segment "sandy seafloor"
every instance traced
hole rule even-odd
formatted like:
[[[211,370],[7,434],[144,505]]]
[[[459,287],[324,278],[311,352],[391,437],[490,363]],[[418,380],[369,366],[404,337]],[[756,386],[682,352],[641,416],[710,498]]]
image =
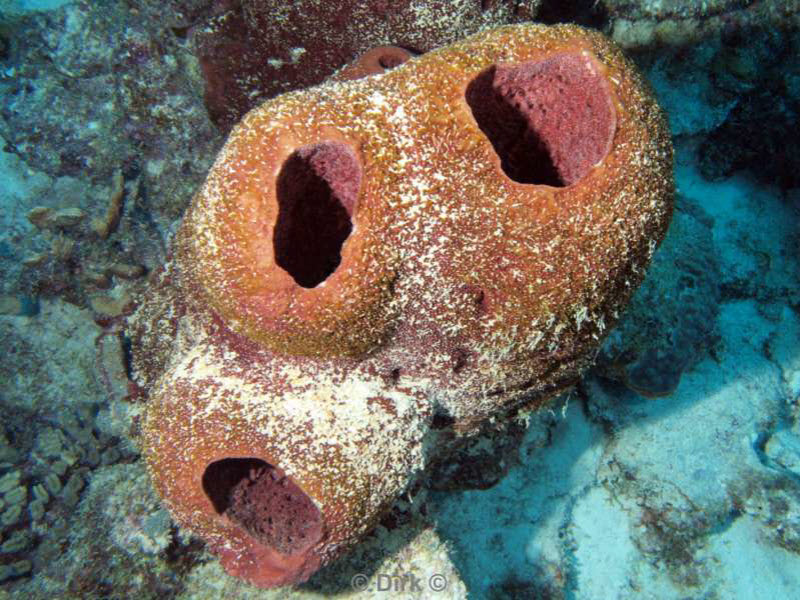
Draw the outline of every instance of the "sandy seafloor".
[[[800,599],[800,267],[799,262],[800,189],[758,178],[758,161],[712,181],[703,176],[699,162],[707,134],[724,122],[736,101],[714,103],[707,72],[676,74],[651,56],[645,69],[670,117],[676,148],[677,201],[674,223],[631,307],[579,388],[532,417],[522,447],[504,479],[489,489],[429,492],[424,513],[396,530],[383,525],[352,555],[301,587],[262,592],[226,576],[214,558],[189,533],[176,529],[150,489],[130,427],[140,407],[127,402],[122,342],[113,306],[143,282],[131,265],[156,266],[178,217],[151,198],[147,203],[126,174],[125,195],[139,199],[125,205],[118,233],[98,244],[85,229],[90,218],[102,216],[115,188],[113,178],[48,172],[42,159],[26,161],[26,148],[7,139],[0,156],[0,274],[3,278],[0,357],[0,598],[448,598],[645,598]],[[76,276],[80,261],[101,265],[97,288],[71,286],[55,275]],[[386,574],[413,575],[422,583],[418,591],[388,592]],[[61,210],[59,224],[35,225],[28,215],[39,205]],[[46,270],[61,287],[30,284],[25,269]],[[69,9],[66,2],[17,3],[14,10]],[[371,577],[368,591],[352,590],[346,582],[360,571]],[[624,351],[637,355],[619,372],[610,366]],[[430,590],[431,575],[445,577],[445,591]],[[4,79],[8,81],[21,66],[6,65]],[[209,162],[193,170],[194,186]],[[138,240],[149,249],[140,255],[132,247]],[[157,175],[161,163],[142,166]]]

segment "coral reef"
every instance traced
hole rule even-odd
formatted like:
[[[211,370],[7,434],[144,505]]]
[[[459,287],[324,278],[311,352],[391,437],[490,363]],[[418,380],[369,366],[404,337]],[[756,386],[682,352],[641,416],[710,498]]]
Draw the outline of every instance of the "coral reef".
[[[780,36],[777,31],[758,28],[742,29],[726,41],[725,50],[717,55],[714,75],[716,84],[725,94],[736,98],[736,103],[723,123],[705,139],[698,149],[698,158],[704,176],[715,181],[729,176],[736,170],[748,168],[759,180],[778,185],[783,191],[800,186],[800,147],[796,136],[792,134],[800,124],[800,34]]]
[[[523,407],[534,409],[575,382],[640,280],[668,225],[672,209],[672,152],[663,115],[633,65],[602,35],[575,27],[516,26],[483,33],[418,58],[385,74],[282,95],[254,110],[235,128],[177,232],[173,258],[157,275],[130,324],[137,381],[149,394],[142,439],[153,482],[175,518],[205,538],[230,573],[265,587],[300,582],[359,540],[432,458],[493,419],[503,420]]]
[[[626,0],[601,0],[603,12],[608,21],[611,37],[626,48],[639,48],[655,45],[687,48],[694,43],[714,38],[736,29],[756,26],[786,30],[795,29],[800,22],[800,3],[796,0],[762,0],[758,2],[741,2],[737,0],[712,0],[701,2],[693,0],[644,0],[633,2]]]
[[[460,0],[456,1],[430,0],[417,1],[399,0],[342,1],[332,11],[328,3],[318,0],[301,0],[289,3],[278,0],[237,0],[225,4],[225,10],[192,29],[192,42],[206,81],[205,100],[211,119],[224,130],[228,129],[248,111],[264,100],[283,92],[320,83],[335,71],[374,47],[390,44],[415,52],[425,52],[457,40],[482,28],[532,19],[540,5],[540,0]]]
[[[46,568],[60,554],[60,546],[66,543],[74,522],[73,514],[90,473],[96,468],[119,462],[127,450],[118,440],[97,429],[94,423],[94,406],[80,405],[75,412],[65,411],[37,415],[26,411],[12,415],[3,409],[0,433],[0,547],[0,582]]]
[[[76,2],[46,13],[22,16],[0,10],[0,33],[7,42],[7,56],[0,58],[0,129],[7,152],[13,152],[29,166],[55,178],[69,176],[95,182],[110,180],[120,168],[126,181],[142,178],[142,199],[149,209],[162,202],[151,216],[169,221],[181,215],[222,140],[201,102],[203,82],[197,62],[186,43],[169,24],[181,24],[180,17],[163,2],[148,4],[143,1],[104,4]],[[80,200],[83,209],[93,199]]]
[[[680,0],[635,2],[604,0],[605,16],[604,28],[618,44],[632,51],[654,87],[661,104],[670,114],[670,125],[674,135],[697,136],[697,159],[706,178],[720,180],[731,176],[735,171],[746,169],[764,183],[777,185],[785,193],[798,186],[798,151],[796,135],[800,104],[800,1],[768,0],[745,3],[723,0],[698,3]]]
[[[667,236],[656,253],[648,271],[650,275],[635,293],[624,315],[602,346],[594,370],[606,377],[620,381],[639,394],[649,397],[669,395],[677,388],[682,373],[693,366],[708,353],[712,354],[719,339],[716,323],[722,294],[718,254],[713,241],[713,219],[700,208],[678,195],[675,214]]]
[[[182,569],[176,564],[175,555],[179,550],[184,554],[183,561],[197,559],[198,548],[189,547],[173,537],[171,520],[160,504],[150,485],[141,463],[137,463],[101,467],[95,471],[74,516],[75,520],[83,526],[73,528],[71,552],[63,552],[52,558],[52,564],[44,565],[46,576],[61,582],[62,588],[73,597],[136,597],[145,598],[174,597],[181,588],[180,580],[174,575]],[[104,531],[104,536],[98,536],[97,531]],[[109,564],[115,565],[115,569],[107,569]]]
[[[123,409],[118,403],[107,396],[106,384],[127,382],[123,366],[119,364],[117,373],[109,372],[110,381],[102,382],[94,367],[97,359],[94,340],[102,333],[89,312],[66,302],[42,299],[35,315],[0,316],[0,334],[4,350],[0,359],[0,583],[24,585],[26,576],[42,574],[63,552],[75,530],[82,526],[75,512],[93,473],[100,468],[132,460],[139,454],[127,437],[128,419],[112,418],[110,411]],[[113,342],[119,339],[108,336],[105,354],[112,355]],[[35,597],[22,592],[19,597]]]

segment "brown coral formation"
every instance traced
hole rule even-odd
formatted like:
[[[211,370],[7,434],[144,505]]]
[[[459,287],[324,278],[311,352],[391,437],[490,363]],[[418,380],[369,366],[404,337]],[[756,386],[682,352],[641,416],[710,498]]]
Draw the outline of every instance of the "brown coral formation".
[[[575,382],[641,279],[653,251],[664,235],[673,208],[672,151],[663,115],[633,65],[602,35],[572,26],[512,26],[481,33],[379,75],[282,95],[253,110],[233,131],[179,229],[173,258],[157,276],[131,323],[138,382],[150,392],[142,439],[153,482],[175,517],[207,540],[229,572],[265,587],[299,582],[359,540],[432,459],[488,423],[501,421],[522,407],[535,408]]]

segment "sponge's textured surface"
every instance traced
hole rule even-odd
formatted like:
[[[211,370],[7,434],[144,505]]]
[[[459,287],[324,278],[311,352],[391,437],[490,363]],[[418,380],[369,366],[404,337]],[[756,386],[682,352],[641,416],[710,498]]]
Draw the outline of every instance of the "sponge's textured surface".
[[[642,78],[616,47],[599,34],[573,26],[513,26],[486,32],[414,59],[382,75],[324,85],[274,98],[248,114],[232,133],[179,229],[173,258],[154,281],[131,324],[137,378],[150,394],[142,437],[153,481],[175,517],[208,540],[228,571],[264,587],[298,582],[361,538],[435,454],[491,419],[501,420],[523,407],[536,407],[575,382],[639,282],[670,221],[673,194],[672,152],[665,120]]]

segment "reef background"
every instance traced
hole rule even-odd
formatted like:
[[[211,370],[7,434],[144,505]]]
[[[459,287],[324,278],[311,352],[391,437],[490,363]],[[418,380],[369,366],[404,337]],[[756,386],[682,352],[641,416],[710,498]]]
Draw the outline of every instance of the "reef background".
[[[506,3],[541,22],[574,22],[602,29],[627,49],[647,75],[670,118],[677,154],[678,210],[641,289],[581,384],[546,411],[530,416],[519,450],[511,443],[503,457],[443,476],[441,489],[418,493],[398,505],[358,550],[297,589],[258,591],[225,575],[199,542],[173,525],[150,488],[135,442],[141,405],[129,399],[122,318],[148,273],[163,261],[177,221],[225,138],[210,112],[196,33],[239,2],[124,0],[0,0],[0,314],[0,598],[255,598],[388,597],[379,576],[411,573],[422,580],[422,591],[406,593],[418,598],[790,598],[800,589],[800,276],[798,233],[800,214],[800,3],[793,1],[627,1]],[[371,591],[353,591],[349,581],[360,572],[372,578]],[[435,593],[425,585],[435,572],[447,577],[447,590]],[[478,2],[480,19],[504,2]],[[461,490],[469,479],[489,489]]]

